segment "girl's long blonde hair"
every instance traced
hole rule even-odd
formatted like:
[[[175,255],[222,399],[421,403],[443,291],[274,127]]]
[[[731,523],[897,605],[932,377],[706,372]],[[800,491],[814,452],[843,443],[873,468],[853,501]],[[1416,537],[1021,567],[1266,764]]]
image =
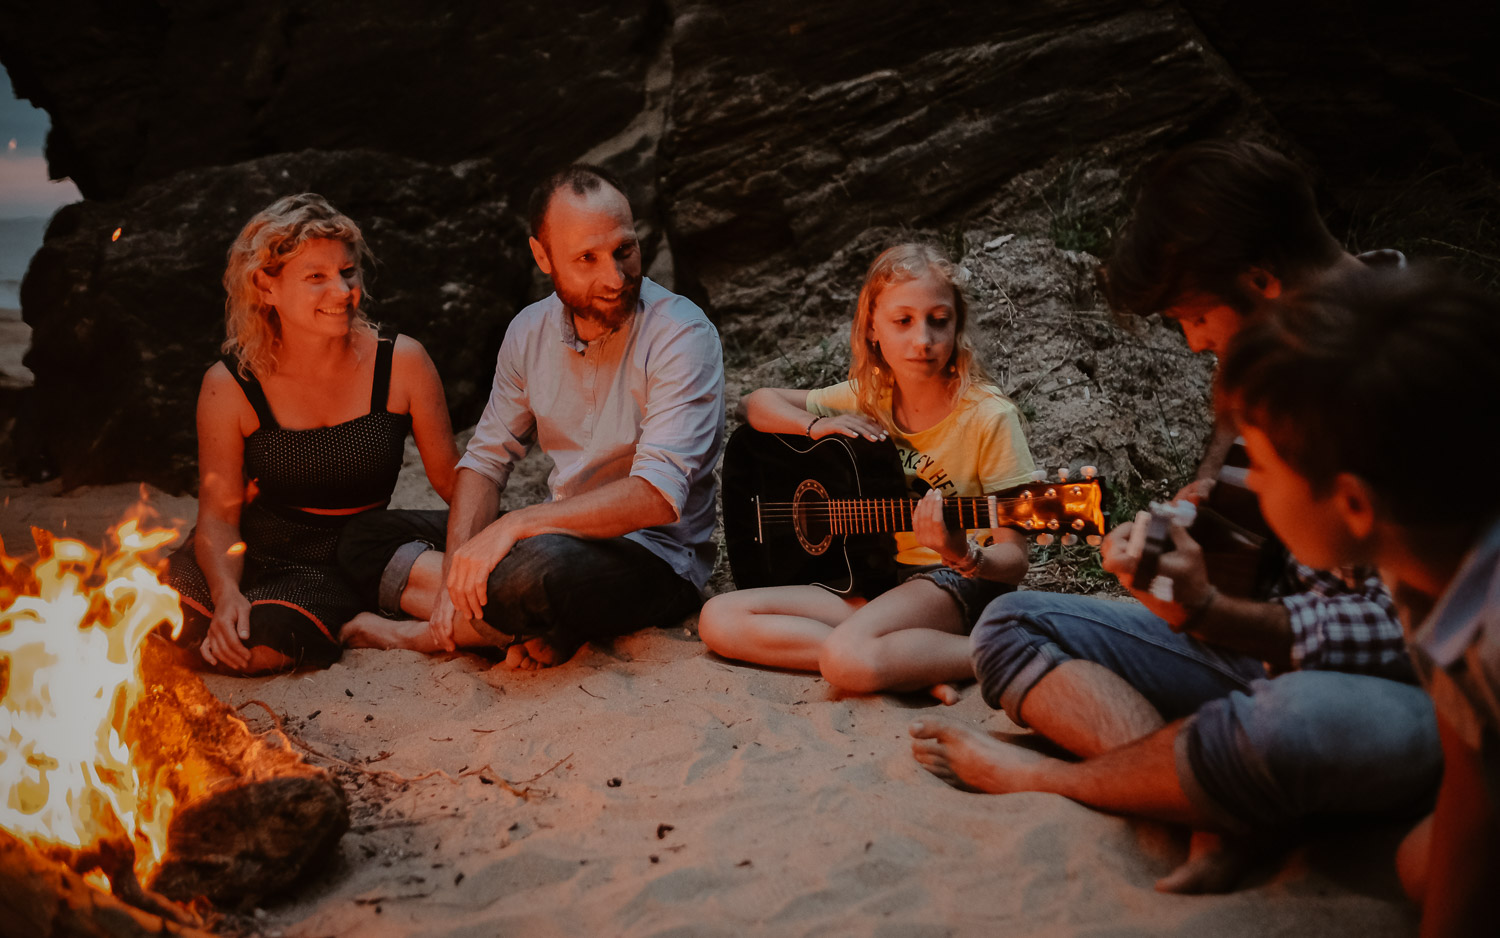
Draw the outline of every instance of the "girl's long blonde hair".
[[[958,405],[973,384],[994,385],[977,356],[967,333],[969,307],[958,267],[935,248],[927,244],[907,243],[889,248],[880,254],[871,265],[858,298],[854,322],[851,329],[851,363],[849,375],[861,411],[891,432],[897,431],[890,404],[894,377],[877,344],[869,336],[876,301],[888,286],[931,274],[952,290],[955,315],[955,348],[946,370],[952,385],[954,405]]]
[[[264,271],[271,276],[278,276],[284,264],[309,240],[326,239],[343,242],[351,247],[356,265],[363,271],[365,262],[375,261],[357,225],[317,194],[304,193],[280,198],[249,221],[229,249],[223,281],[227,296],[225,304],[227,337],[221,351],[235,356],[241,377],[274,374],[282,327],[276,309],[263,301],[261,290],[254,284],[254,273]],[[351,323],[351,334],[375,334],[375,327],[357,307]]]

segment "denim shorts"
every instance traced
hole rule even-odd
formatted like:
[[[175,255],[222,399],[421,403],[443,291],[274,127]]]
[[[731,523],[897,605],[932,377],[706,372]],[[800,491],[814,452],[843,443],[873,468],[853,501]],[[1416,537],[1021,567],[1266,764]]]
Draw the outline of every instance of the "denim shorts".
[[[964,634],[970,633],[979,617],[990,602],[1000,595],[1016,588],[1012,584],[964,576],[941,564],[918,566],[904,566],[897,572],[900,583],[915,579],[925,580],[934,584],[950,596],[958,606],[964,623]]]

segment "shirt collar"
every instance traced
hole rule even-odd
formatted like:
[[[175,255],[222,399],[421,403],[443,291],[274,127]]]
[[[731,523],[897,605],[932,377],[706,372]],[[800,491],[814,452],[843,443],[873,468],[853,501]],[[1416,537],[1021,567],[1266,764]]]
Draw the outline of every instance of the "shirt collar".
[[[1461,658],[1483,625],[1483,614],[1487,605],[1500,599],[1490,594],[1500,592],[1500,519],[1496,519],[1471,550],[1449,587],[1418,629],[1415,637],[1416,643],[1436,665],[1446,668]]]
[[[552,297],[556,302],[556,315],[558,319],[560,342],[579,353],[586,351],[589,344],[578,337],[574,319],[555,292]],[[638,299],[635,311],[616,329],[599,338],[606,339],[613,334],[627,332],[640,317],[645,306],[644,296]],[[644,292],[644,283],[649,282],[643,278],[643,294]]]

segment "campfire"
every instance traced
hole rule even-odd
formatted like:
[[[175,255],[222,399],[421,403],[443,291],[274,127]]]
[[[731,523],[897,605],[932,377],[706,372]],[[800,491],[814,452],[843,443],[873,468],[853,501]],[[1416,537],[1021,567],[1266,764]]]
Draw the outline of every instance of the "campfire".
[[[111,548],[105,552],[34,529],[35,558],[11,558],[0,543],[0,909],[44,917],[31,923],[37,934],[94,919],[101,908],[138,922],[144,935],[172,922],[175,930],[202,923],[203,899],[222,905],[246,905],[295,884],[310,861],[332,848],[349,823],[344,791],[327,773],[304,762],[285,741],[256,735],[191,672],[181,666],[175,648],[151,633],[163,626],[175,634],[183,625],[177,594],[159,581],[155,555],[176,538],[176,530],[145,530],[133,519],[110,530]]]

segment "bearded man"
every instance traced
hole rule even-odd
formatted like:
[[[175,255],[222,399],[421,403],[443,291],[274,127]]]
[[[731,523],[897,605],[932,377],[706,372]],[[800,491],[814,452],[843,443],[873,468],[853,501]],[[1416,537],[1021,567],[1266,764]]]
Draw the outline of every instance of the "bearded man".
[[[435,651],[476,646],[504,648],[511,667],[536,668],[567,661],[583,642],[607,640],[652,625],[675,625],[697,608],[714,560],[715,468],[723,443],[723,363],[718,333],[697,305],[644,277],[631,206],[618,185],[596,166],[572,165],[543,181],[530,198],[528,218],[531,254],[556,291],[518,313],[502,342],[489,403],[459,464],[451,511],[377,511],[347,527],[339,556],[346,572],[386,617],[366,613],[345,627],[345,644]],[[513,467],[536,444],[554,460],[546,502],[502,513],[499,498]]]

